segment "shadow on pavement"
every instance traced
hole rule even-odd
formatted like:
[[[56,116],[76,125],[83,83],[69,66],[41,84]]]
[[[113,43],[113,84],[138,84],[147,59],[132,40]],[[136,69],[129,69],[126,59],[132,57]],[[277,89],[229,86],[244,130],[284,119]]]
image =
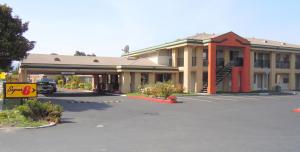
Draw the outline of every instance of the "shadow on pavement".
[[[77,98],[71,99],[63,99],[53,98],[55,99],[40,98],[41,101],[46,101],[44,102],[50,101],[56,104],[62,105],[64,109],[64,111],[75,112],[80,112],[90,110],[104,110],[108,108],[112,107],[112,106],[105,103],[99,102],[77,102],[79,101],[75,99]]]
[[[88,92],[57,92],[53,94],[46,94],[43,96],[52,97],[84,97],[99,96],[114,96],[113,94],[109,93],[104,93]]]
[[[75,123],[75,122],[71,120],[75,118],[62,118],[60,122],[60,124],[66,124],[71,123]]]

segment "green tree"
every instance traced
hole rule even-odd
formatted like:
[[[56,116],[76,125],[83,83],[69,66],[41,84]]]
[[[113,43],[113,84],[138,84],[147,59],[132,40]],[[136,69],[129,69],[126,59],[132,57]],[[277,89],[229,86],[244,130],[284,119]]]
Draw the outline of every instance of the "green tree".
[[[85,52],[75,51],[74,57],[75,56],[86,56]]]
[[[5,3],[4,5],[0,4],[0,70],[3,71],[7,71],[11,69],[11,64],[13,60],[22,60],[27,54],[27,52],[34,48],[35,41],[30,41],[23,36],[23,33],[27,31],[28,29],[28,22],[23,23],[21,19],[17,16],[13,16],[12,13],[12,8],[8,7]]]

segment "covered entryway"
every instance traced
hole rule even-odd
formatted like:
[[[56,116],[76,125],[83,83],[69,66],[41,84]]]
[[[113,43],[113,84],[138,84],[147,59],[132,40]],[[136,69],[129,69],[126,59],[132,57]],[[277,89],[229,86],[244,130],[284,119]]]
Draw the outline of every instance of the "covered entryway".
[[[103,57],[81,56],[53,55],[39,54],[29,54],[29,56],[21,62],[19,73],[19,80],[23,82],[29,82],[29,75],[35,74],[56,75],[87,75],[92,77],[92,83],[93,91],[97,93],[107,92],[114,93],[126,93],[134,91],[138,89],[141,84],[148,83],[155,83],[156,79],[155,76],[164,73],[162,79],[169,79],[169,75],[172,73],[177,73],[178,69],[171,67],[159,65],[154,63],[147,59],[143,58],[112,57]]]

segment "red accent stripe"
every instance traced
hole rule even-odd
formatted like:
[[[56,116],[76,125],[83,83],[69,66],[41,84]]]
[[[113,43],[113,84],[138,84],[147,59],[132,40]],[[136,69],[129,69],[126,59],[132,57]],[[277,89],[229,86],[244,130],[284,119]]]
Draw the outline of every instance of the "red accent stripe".
[[[299,113],[300,113],[300,108],[295,108],[297,109],[293,109],[292,112]]]
[[[167,99],[168,100],[154,98],[142,96],[128,96],[128,98],[137,99],[141,99],[153,102],[155,102],[167,104],[174,104],[175,102],[171,100]]]

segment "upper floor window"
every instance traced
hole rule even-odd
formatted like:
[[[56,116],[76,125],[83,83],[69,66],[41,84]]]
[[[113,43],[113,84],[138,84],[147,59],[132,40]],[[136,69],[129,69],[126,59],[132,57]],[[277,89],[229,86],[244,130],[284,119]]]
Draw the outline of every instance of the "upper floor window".
[[[255,52],[254,55],[254,67],[259,68],[270,68],[270,53]]]
[[[203,60],[203,66],[208,66],[208,49],[204,49],[203,52],[202,56]]]
[[[184,66],[184,48],[182,47],[178,49],[178,55],[177,62],[177,66],[180,67]]]
[[[192,66],[196,66],[197,64],[196,52],[196,48],[193,48],[192,53]]]
[[[290,68],[290,55],[288,54],[276,54],[276,68]]]
[[[295,67],[296,65],[296,69],[300,69],[300,54],[298,55],[296,55],[296,64]]]

